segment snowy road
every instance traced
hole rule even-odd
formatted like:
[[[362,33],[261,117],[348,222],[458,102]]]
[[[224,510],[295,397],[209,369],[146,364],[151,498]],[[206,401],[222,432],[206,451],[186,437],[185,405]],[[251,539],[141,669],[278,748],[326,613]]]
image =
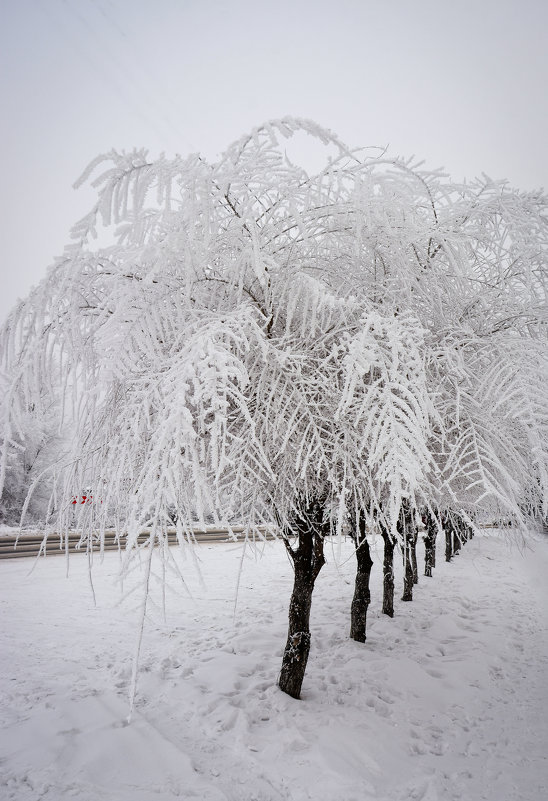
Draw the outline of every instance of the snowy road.
[[[26,533],[18,533],[12,534],[13,529],[8,529],[9,533],[0,531],[0,559],[32,557],[39,555],[65,555],[67,550],[71,553],[87,553],[86,543],[81,544],[81,535],[76,532],[70,532],[67,538],[61,539],[58,534],[51,533],[45,542],[42,532]],[[212,526],[206,529],[194,529],[192,535],[197,542],[226,542],[229,537],[229,530],[225,528],[216,528]],[[103,545],[99,542],[93,543],[92,549],[96,555],[103,551],[117,551],[120,546],[112,529],[105,532]],[[175,529],[169,529],[167,538],[170,545],[176,545],[178,541]],[[139,543],[144,543],[149,536],[149,532],[145,531],[139,537]],[[231,534],[237,534],[243,531],[242,526],[236,526],[231,529]],[[266,538],[273,537],[263,529],[263,533]]]
[[[475,538],[451,564],[439,562],[433,579],[421,579],[412,604],[398,603],[393,621],[380,614],[380,554],[374,555],[373,595],[367,644],[347,640],[354,560],[348,544],[335,545],[318,580],[312,611],[312,649],[301,702],[280,694],[275,685],[285,638],[291,570],[280,543],[266,543],[262,559],[236,545],[199,545],[196,549],[206,587],[199,580],[190,551],[177,559],[187,583],[186,590],[168,573],[167,617],[164,623],[159,585],[154,587],[142,652],[133,722],[125,726],[139,606],[140,571],[126,582],[122,599],[117,581],[118,554],[108,553],[93,574],[98,607],[94,605],[83,560],[73,559],[67,580],[64,560],[42,559],[30,575],[27,559],[1,563],[0,631],[1,661],[0,796],[7,801],[172,801],[179,798],[212,801],[454,801],[544,801],[548,796],[548,585],[548,539],[537,540],[524,554],[493,533]]]

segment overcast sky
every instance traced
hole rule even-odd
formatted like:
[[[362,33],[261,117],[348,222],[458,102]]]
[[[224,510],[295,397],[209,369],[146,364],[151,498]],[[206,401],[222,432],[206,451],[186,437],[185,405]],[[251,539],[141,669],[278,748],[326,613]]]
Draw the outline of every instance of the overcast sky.
[[[389,154],[421,157],[430,168],[443,167],[457,180],[484,172],[528,190],[548,185],[548,0],[239,0],[0,0],[0,64],[2,177],[0,187],[2,289],[0,295],[0,321],[43,275],[55,256],[61,254],[71,227],[93,204],[91,189],[72,190],[73,183],[93,156],[111,150],[146,146],[152,155],[199,152],[212,159],[233,140],[264,120],[289,115],[311,118],[334,131],[350,145],[389,145]]]

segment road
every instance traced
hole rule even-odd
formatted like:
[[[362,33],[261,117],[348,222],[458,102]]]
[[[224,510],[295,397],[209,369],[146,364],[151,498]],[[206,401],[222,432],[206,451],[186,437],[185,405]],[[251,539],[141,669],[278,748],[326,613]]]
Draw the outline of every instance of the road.
[[[41,553],[49,555],[61,555],[67,552],[74,553],[87,553],[87,543],[81,543],[81,535],[77,532],[70,532],[68,538],[61,540],[58,534],[52,533],[44,544],[43,533],[39,532],[21,534],[18,538],[14,536],[0,537],[0,559],[31,557],[35,557]],[[200,543],[222,542],[229,540],[229,530],[224,528],[193,529],[193,535],[196,541]],[[105,531],[105,536],[103,550],[108,551],[126,547],[123,538],[121,544],[116,541],[114,530]],[[168,533],[168,541],[170,545],[177,545],[176,529],[170,529]],[[145,531],[139,536],[139,542],[144,543],[149,535],[149,532]],[[237,526],[232,529],[233,534],[241,534],[245,528]],[[96,553],[102,549],[98,540],[92,547]],[[270,539],[273,535],[269,532],[266,536]]]

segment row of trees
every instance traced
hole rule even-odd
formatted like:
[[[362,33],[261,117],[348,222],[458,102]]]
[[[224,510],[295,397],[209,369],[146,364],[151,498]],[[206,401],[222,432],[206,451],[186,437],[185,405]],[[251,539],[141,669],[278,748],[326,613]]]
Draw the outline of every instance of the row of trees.
[[[532,517],[548,514],[547,198],[539,193],[522,193],[484,178],[461,186],[410,161],[391,158],[379,151],[351,150],[329,132],[306,120],[285,119],[265,124],[231,146],[216,164],[199,157],[149,160],[145,151],[113,152],[94,161],[80,180],[93,179],[98,203],[73,229],[74,241],[27,300],[12,313],[2,332],[6,394],[1,478],[8,488],[26,432],[26,415],[55,404],[60,428],[73,432],[69,448],[52,459],[52,492],[44,530],[69,530],[72,495],[88,484],[102,500],[80,518],[83,540],[90,542],[112,524],[126,540],[128,559],[143,528],[151,529],[148,546],[163,540],[175,519],[180,542],[191,539],[193,522],[211,515],[219,524],[246,523],[249,536],[260,536],[260,525],[274,526],[285,542],[296,572],[280,686],[298,698],[310,647],[309,617],[314,583],[324,562],[324,538],[350,528],[357,545],[358,577],[367,575],[367,531],[378,531],[385,541],[385,565],[397,545],[410,561],[417,509],[424,515],[432,538],[446,517],[470,525],[474,512],[485,511],[512,521],[517,531]],[[283,144],[297,133],[322,142],[333,156],[314,175],[290,161]],[[365,640],[366,588],[353,606],[352,637]],[[94,236],[115,229],[109,247],[93,248]]]

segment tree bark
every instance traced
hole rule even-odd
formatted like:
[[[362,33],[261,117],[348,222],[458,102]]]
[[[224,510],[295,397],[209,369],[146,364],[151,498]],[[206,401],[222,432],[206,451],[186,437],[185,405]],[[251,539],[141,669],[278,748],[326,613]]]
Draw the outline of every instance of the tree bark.
[[[446,562],[450,562],[453,555],[453,543],[452,528],[448,517],[445,514],[442,518],[442,526],[444,531],[445,537],[445,558]]]
[[[459,515],[456,520],[456,525],[457,535],[459,539],[461,546],[465,545],[471,537],[472,532],[471,528],[467,522]]]
[[[462,542],[460,526],[460,520],[458,517],[450,521],[450,526],[452,530],[453,538],[453,554],[458,555],[460,551],[462,546]]]
[[[383,573],[383,599],[382,612],[390,617],[394,617],[394,579],[393,564],[394,542],[385,526],[381,524],[380,529],[384,544]]]
[[[415,525],[413,531],[410,538],[411,544],[411,562],[413,578],[413,583],[414,585],[418,584],[418,569],[416,551],[416,546],[418,538],[418,531]]]
[[[424,538],[425,548],[425,570],[424,575],[427,577],[432,577],[432,571],[435,566],[435,549],[437,530],[437,525],[435,519],[429,509],[426,509],[423,516],[423,520],[426,531]]]
[[[410,502],[406,499],[403,499],[398,522],[398,529],[403,538],[402,550],[403,552],[404,576],[402,601],[413,601],[413,587],[416,577],[418,582],[416,564],[416,553],[415,546],[417,535],[416,526],[414,521],[413,512]]]
[[[403,592],[401,600],[405,602],[412,601],[413,599],[413,590],[414,578],[411,554],[411,540],[405,535],[403,546],[404,576],[403,579]]]
[[[459,520],[460,536],[462,544],[465,545],[469,540],[469,526],[462,517]]]
[[[371,569],[373,564],[366,535],[365,517],[360,513],[358,521],[354,525],[351,535],[354,541],[357,564],[354,595],[351,606],[351,618],[350,637],[359,642],[366,642],[366,624],[368,607],[371,599],[369,585]]]
[[[280,689],[295,699],[299,700],[310,649],[310,630],[309,626],[312,597],[315,581],[325,561],[323,547],[326,528],[323,518],[323,504],[317,500],[307,501],[305,508],[296,515],[294,523],[298,537],[298,548],[291,547],[287,538],[283,539],[294,566],[294,583],[289,608],[289,617],[288,635],[278,682]]]

